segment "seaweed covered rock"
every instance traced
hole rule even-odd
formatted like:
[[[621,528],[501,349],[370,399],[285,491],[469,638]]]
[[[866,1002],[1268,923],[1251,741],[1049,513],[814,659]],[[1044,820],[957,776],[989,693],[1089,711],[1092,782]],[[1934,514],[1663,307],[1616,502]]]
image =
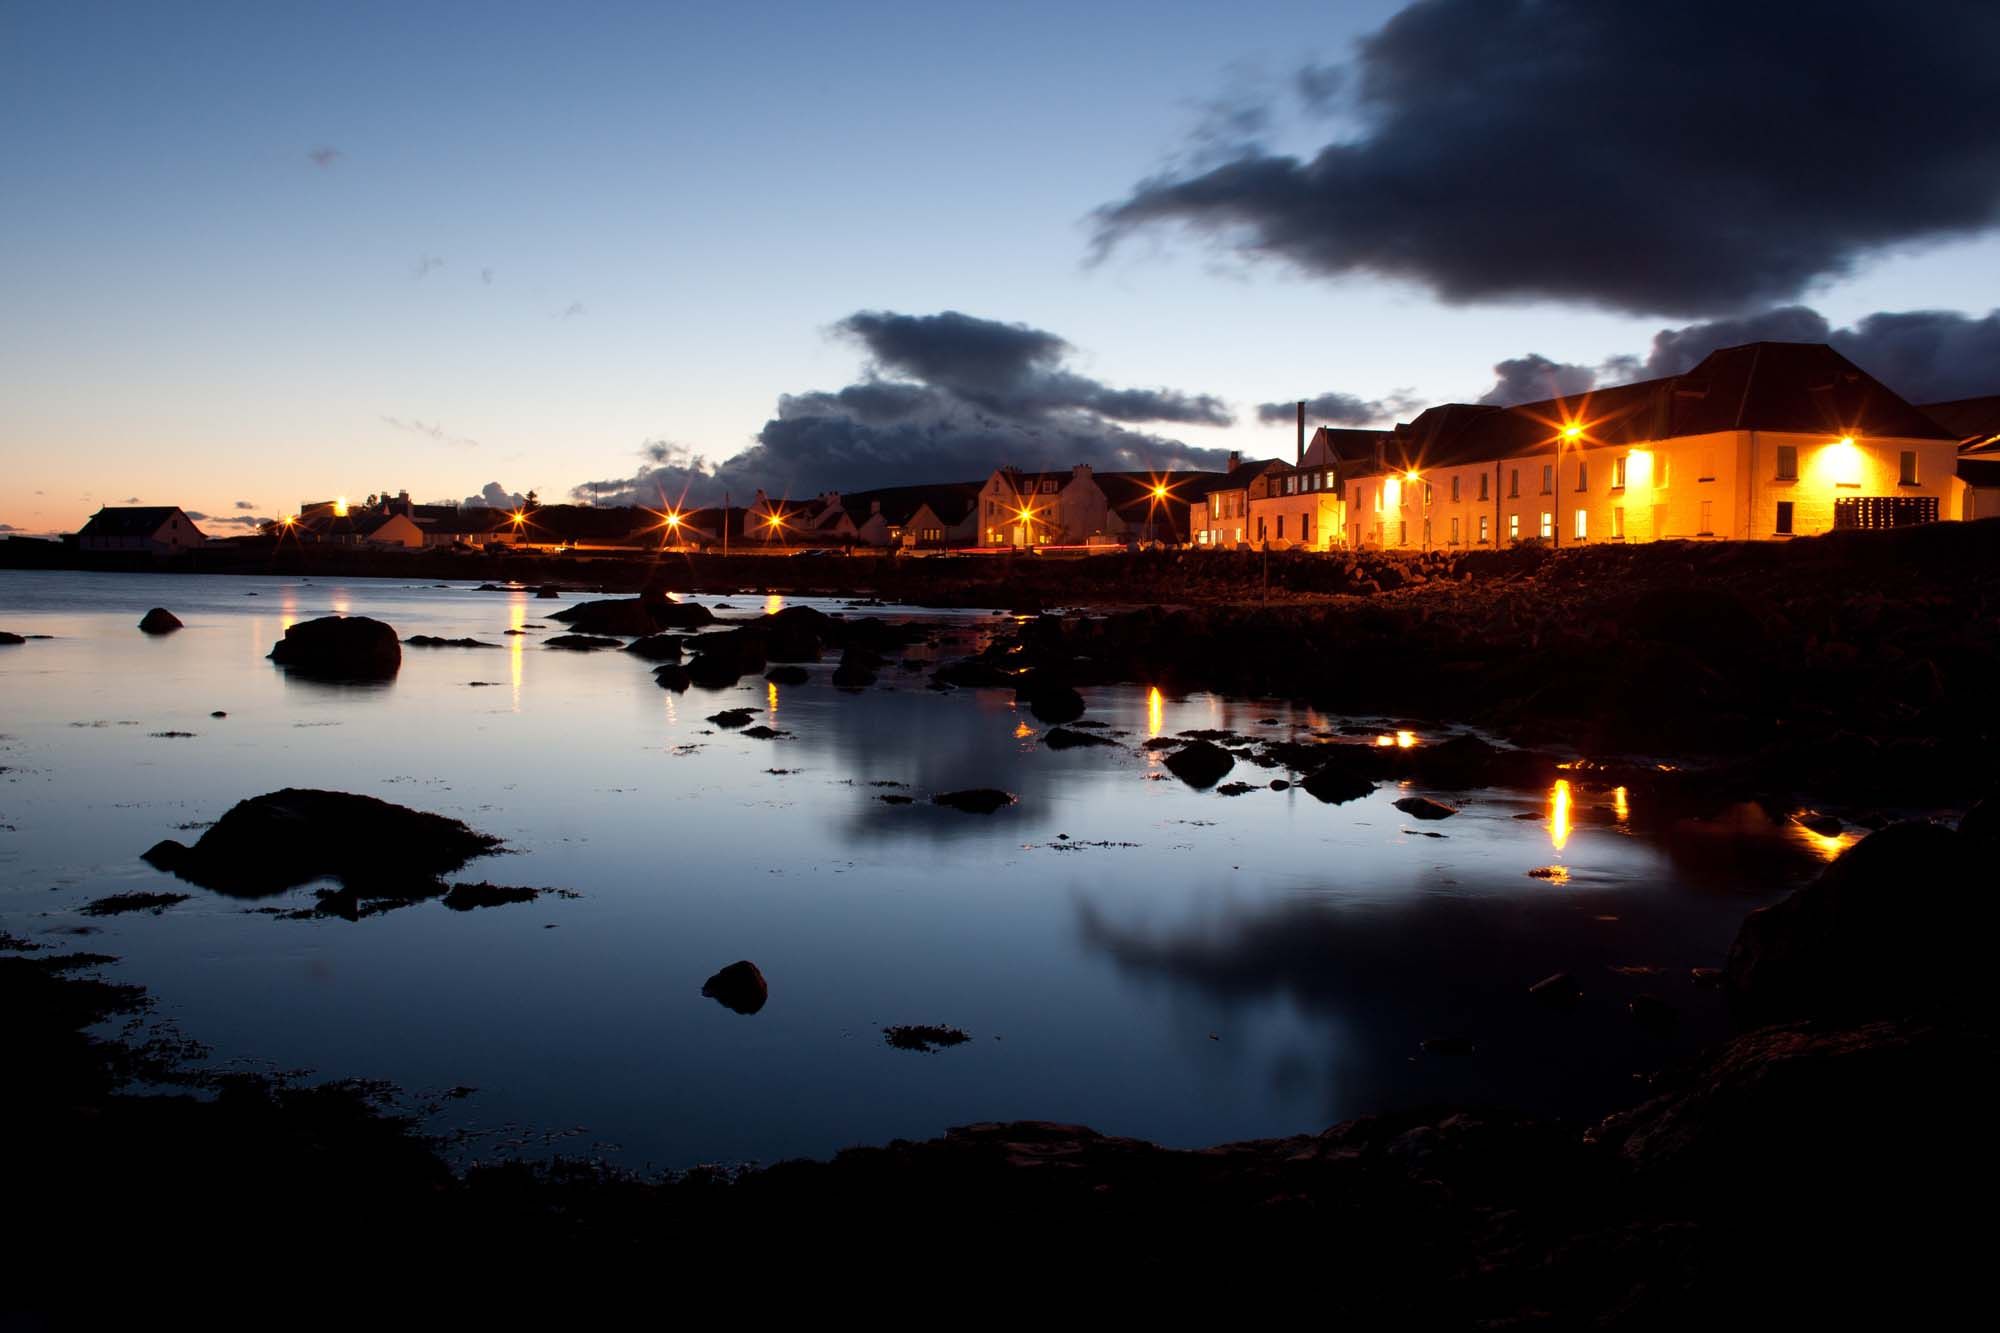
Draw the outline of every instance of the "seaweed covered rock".
[[[362,795],[321,790],[288,788],[238,802],[190,846],[166,839],[144,853],[146,861],[192,883],[234,896],[263,897],[325,877],[366,886],[371,893],[437,891],[439,876],[500,848],[502,841],[445,816],[414,810]]]
[[[138,628],[147,634],[158,635],[170,633],[183,627],[183,622],[172,613],[161,607],[154,607],[147,612],[138,623]]]
[[[382,621],[360,616],[328,616],[291,625],[269,655],[270,660],[298,674],[330,680],[384,680],[393,678],[401,668],[401,647],[394,629]]]
[[[579,634],[637,637],[650,636],[663,629],[697,629],[713,623],[715,618],[707,608],[691,602],[675,602],[661,598],[631,598],[585,602],[552,614],[551,619],[566,623]]]
[[[626,646],[625,650],[645,660],[654,661],[679,662],[683,655],[682,641],[679,636],[661,633],[638,639]]]

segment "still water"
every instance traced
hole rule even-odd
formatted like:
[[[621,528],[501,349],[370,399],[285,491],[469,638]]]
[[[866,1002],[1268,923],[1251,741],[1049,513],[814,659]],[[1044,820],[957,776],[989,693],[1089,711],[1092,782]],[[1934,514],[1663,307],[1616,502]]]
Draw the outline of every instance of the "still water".
[[[1699,821],[1659,819],[1635,795],[1566,783],[1553,790],[1438,793],[1463,813],[1421,825],[1391,806],[1407,786],[1334,807],[1293,791],[1197,792],[1170,778],[1141,740],[1196,727],[1284,735],[1359,723],[1270,702],[1163,698],[1143,687],[1085,691],[1122,746],[1050,752],[1009,691],[930,692],[924,672],[888,669],[874,690],[833,690],[829,660],[807,685],[666,693],[630,655],[543,649],[561,600],[382,581],[0,572],[0,629],[55,637],[0,649],[0,930],[120,956],[110,975],[149,986],[163,1018],[228,1062],[390,1080],[412,1091],[475,1087],[429,1122],[437,1132],[471,1131],[467,1153],[598,1151],[634,1167],[781,1159],[990,1119],[1053,1118],[1183,1146],[1315,1130],[1369,1110],[1483,1100],[1583,1118],[1634,1100],[1634,1077],[1722,1032],[1719,999],[1690,983],[1689,968],[1718,965],[1743,914],[1795,885],[1840,846],[1741,810]],[[236,800],[292,784],[357,792],[463,819],[511,847],[457,876],[578,893],[460,914],[432,901],[363,920],[283,920],[153,871],[138,855],[163,836],[191,841]],[[333,612],[375,615],[409,634],[483,638],[499,649],[409,649],[393,685],[340,688],[293,681],[264,658],[290,622]],[[739,957],[755,960],[771,984],[768,1006],[744,1017],[698,994],[707,975]],[[139,888],[195,895],[160,915],[81,916],[86,901]],[[893,608],[849,612],[933,619],[956,638],[937,653],[962,655],[1005,618]],[[880,1029],[902,1023],[954,1024],[974,1040],[930,1055],[891,1049]],[[925,805],[927,794],[976,785],[1017,792],[1019,804],[986,817]],[[1569,970],[1586,992],[1573,1012],[1553,1012],[1525,997],[1529,984]],[[703,720],[725,706],[750,706],[788,735],[760,742]],[[1647,991],[1681,1010],[1664,1031],[1639,1027],[1624,1006]],[[155,640],[134,627],[154,604],[176,611],[187,628]],[[698,599],[747,618],[781,602],[748,595]],[[1470,1039],[1470,1056],[1422,1053],[1431,1037]],[[1240,763],[1231,778],[1264,784],[1284,773]],[[261,904],[307,905],[306,888]]]

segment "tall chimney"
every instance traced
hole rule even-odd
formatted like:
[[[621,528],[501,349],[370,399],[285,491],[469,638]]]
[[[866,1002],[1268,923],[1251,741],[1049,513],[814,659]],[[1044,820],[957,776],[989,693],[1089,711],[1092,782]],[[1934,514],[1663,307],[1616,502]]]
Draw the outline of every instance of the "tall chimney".
[[[1305,443],[1306,401],[1300,400],[1297,404],[1297,444],[1295,466],[1302,468]]]

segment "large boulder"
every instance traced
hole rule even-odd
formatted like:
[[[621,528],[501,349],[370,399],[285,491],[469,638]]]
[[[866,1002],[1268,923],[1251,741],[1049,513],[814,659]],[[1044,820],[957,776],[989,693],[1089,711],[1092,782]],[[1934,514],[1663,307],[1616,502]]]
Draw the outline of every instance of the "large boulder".
[[[1305,777],[1300,784],[1311,796],[1323,803],[1339,804],[1362,798],[1372,793],[1375,788],[1375,781],[1354,771],[1349,765],[1342,763],[1331,763],[1323,765]]]
[[[394,629],[384,622],[361,616],[328,616],[292,625],[268,655],[270,660],[297,673],[326,679],[381,680],[394,678],[401,666],[401,647]]]
[[[328,876],[375,894],[401,886],[432,886],[440,875],[499,848],[502,840],[472,829],[459,820],[406,808],[363,795],[312,789],[285,789],[238,802],[190,847],[173,840],[161,841],[143,855],[150,864],[201,886],[237,896],[265,896]]]
[[[655,634],[636,640],[628,645],[625,650],[645,660],[675,662],[679,661],[684,653],[680,636],[667,634]]]
[[[637,598],[585,602],[552,614],[550,618],[568,624],[578,635],[640,637],[654,634],[662,625],[654,617],[652,608]]]
[[[12,632],[0,631],[0,645],[16,645],[25,644],[26,640],[23,636]]]
[[[1065,685],[1055,684],[1037,684],[1027,695],[1028,710],[1040,721],[1050,724],[1061,724],[1076,721],[1086,710],[1085,701],[1077,691]]]
[[[170,633],[183,627],[183,622],[172,613],[161,607],[154,607],[147,612],[138,623],[138,628],[147,634],[160,635]]]
[[[1913,821],[1885,827],[1852,846],[1814,880],[1775,905],[1752,912],[1743,923],[1726,961],[1725,978],[1732,1014],[1746,1027],[1798,1019],[1861,1019],[1919,1014],[1960,1019],[1990,1011],[1992,991],[1986,978],[1988,945],[1996,916],[1990,864],[1981,868],[1974,841],[1941,824]]]

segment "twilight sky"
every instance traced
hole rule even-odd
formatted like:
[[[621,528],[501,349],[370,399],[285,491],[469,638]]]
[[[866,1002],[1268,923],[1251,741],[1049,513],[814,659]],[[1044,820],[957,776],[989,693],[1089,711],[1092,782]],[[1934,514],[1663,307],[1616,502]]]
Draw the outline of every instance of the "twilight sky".
[[[419,501],[589,486],[609,499],[978,477],[995,462],[1161,466],[1290,452],[1290,412],[1259,406],[1315,398],[1315,420],[1384,424],[1436,401],[1530,398],[1684,368],[1709,348],[1760,336],[1822,338],[1918,401],[2000,391],[1999,5],[1884,3],[1605,5],[1582,0],[1079,4],[116,4],[0,1],[0,531],[71,531],[101,503],[180,503],[215,532],[325,496],[407,488]]]

